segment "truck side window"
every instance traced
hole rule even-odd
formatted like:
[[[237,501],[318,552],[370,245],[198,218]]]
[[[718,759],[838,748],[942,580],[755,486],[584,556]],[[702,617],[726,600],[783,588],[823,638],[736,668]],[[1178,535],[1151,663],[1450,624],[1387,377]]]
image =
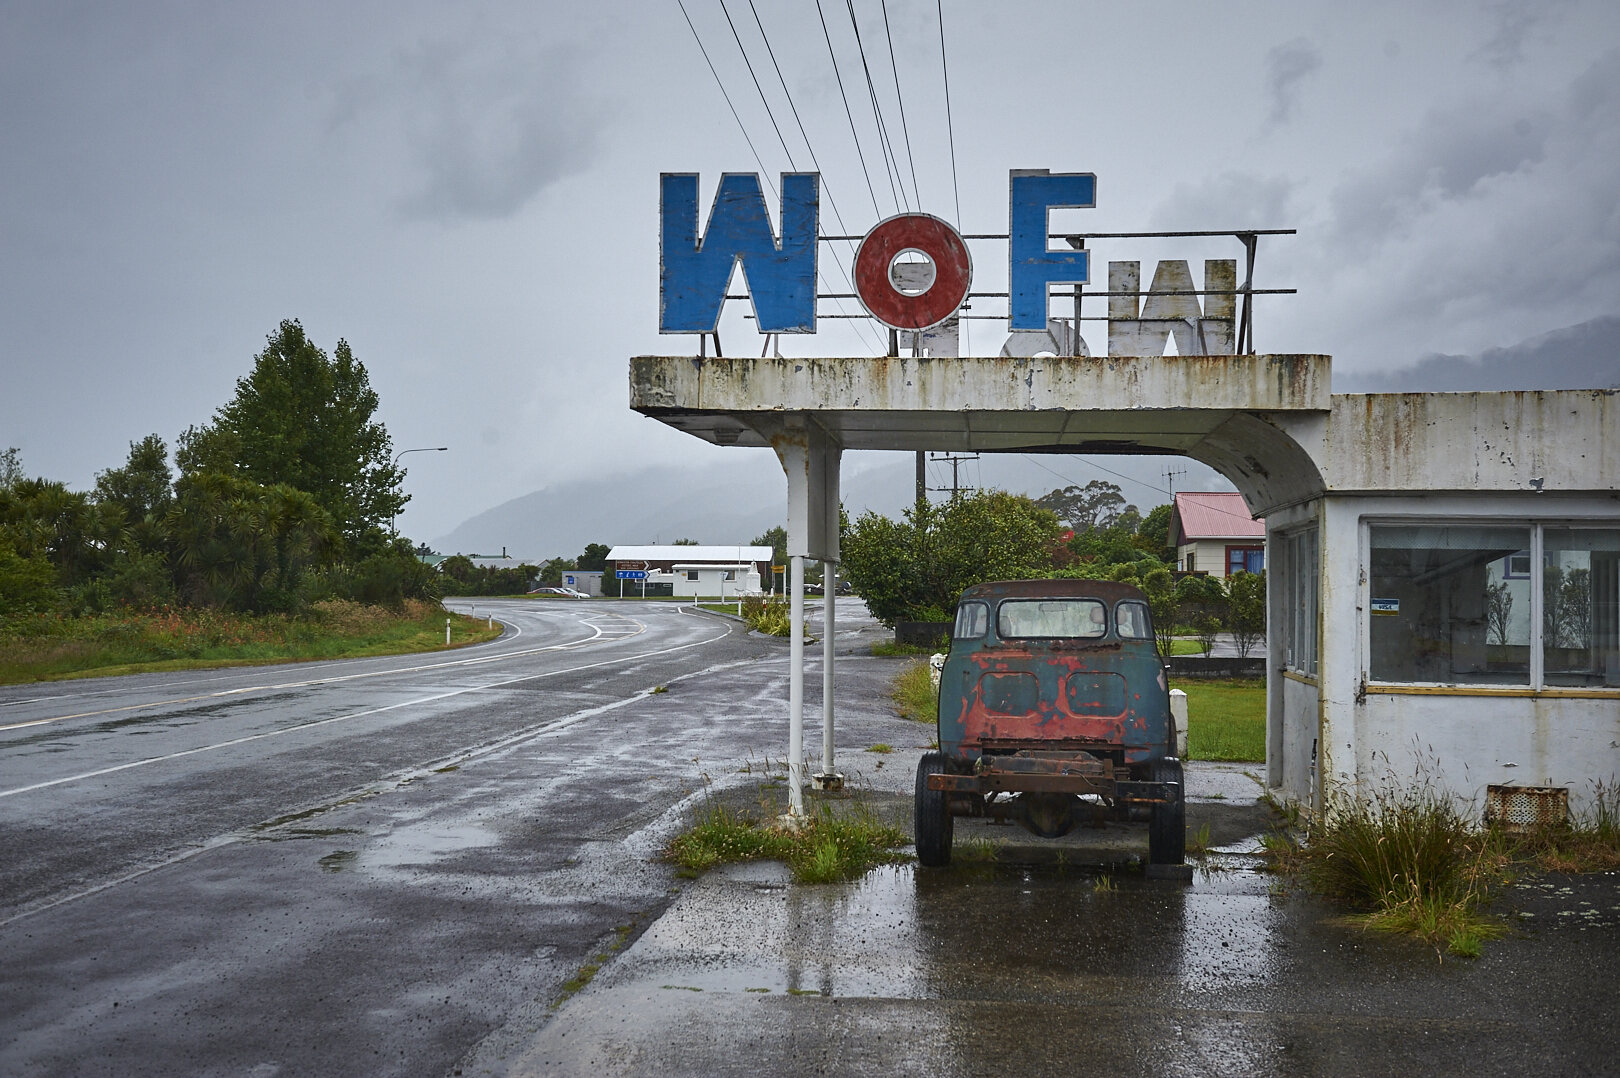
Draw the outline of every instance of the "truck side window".
[[[988,606],[981,602],[963,602],[959,604],[953,632],[953,639],[975,639],[984,636],[988,626]]]
[[[1125,601],[1116,605],[1116,622],[1118,635],[1125,639],[1149,639],[1153,635],[1147,606],[1141,602]]]

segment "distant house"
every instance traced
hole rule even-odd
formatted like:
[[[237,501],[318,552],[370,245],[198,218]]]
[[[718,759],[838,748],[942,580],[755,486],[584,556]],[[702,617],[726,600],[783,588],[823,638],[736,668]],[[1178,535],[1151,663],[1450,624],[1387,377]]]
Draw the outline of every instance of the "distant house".
[[[563,570],[561,575],[562,585],[582,592],[590,596],[597,597],[602,595],[602,579],[604,574],[602,570]]]
[[[730,596],[762,593],[762,581],[768,580],[773,552],[770,546],[661,545],[657,546],[615,546],[607,556],[609,569],[616,573],[620,571],[645,572],[647,585],[668,584],[676,597]],[[627,594],[635,594],[631,588],[625,588]]]
[[[1176,548],[1177,566],[1179,571],[1226,577],[1241,571],[1259,573],[1264,569],[1265,520],[1252,517],[1241,494],[1234,492],[1185,492],[1175,495],[1169,530],[1169,542]]]

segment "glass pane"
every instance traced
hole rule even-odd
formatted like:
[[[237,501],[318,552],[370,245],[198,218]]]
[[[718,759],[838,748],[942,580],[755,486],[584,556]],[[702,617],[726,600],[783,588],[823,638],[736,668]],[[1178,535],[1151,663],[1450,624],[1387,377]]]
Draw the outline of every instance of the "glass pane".
[[[1376,681],[1454,684],[1485,683],[1525,685],[1529,684],[1529,580],[1510,577],[1510,559],[1530,546],[1529,528],[1482,526],[1374,526],[1371,531],[1369,615],[1370,677]]]
[[[1130,639],[1150,639],[1152,635],[1148,609],[1144,603],[1133,601],[1117,603],[1116,610],[1117,633],[1120,637]]]
[[[1545,684],[1563,686],[1620,686],[1620,529],[1546,529],[1544,534],[1544,563],[1542,569],[1543,605],[1542,640]]]
[[[1106,631],[1106,611],[1103,603],[1093,599],[1058,599],[1054,600],[1011,600],[1003,602],[999,607],[998,633],[1004,638],[1093,638],[1103,636]]]
[[[988,627],[988,605],[980,602],[964,602],[959,605],[952,635],[954,639],[977,639],[984,635]]]

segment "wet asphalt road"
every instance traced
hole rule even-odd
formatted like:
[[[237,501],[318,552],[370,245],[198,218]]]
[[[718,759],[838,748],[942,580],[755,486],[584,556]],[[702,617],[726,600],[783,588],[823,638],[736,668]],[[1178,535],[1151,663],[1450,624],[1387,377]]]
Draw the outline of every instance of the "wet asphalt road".
[[[672,870],[654,859],[713,761],[727,761],[723,782],[740,781],[735,764],[785,747],[786,648],[727,621],[662,603],[483,602],[512,628],[499,643],[435,655],[19,686],[0,693],[0,1075],[448,1074],[468,1052],[535,1029],[567,980],[602,947],[645,926],[671,899]]]
[[[899,865],[845,886],[794,887],[777,865],[740,866],[682,882],[655,855],[703,798],[753,799],[779,769],[786,738],[786,647],[664,603],[481,603],[522,631],[490,646],[441,655],[0,689],[0,1075],[747,1075],[771,1073],[980,1075],[1611,1074],[1620,1071],[1620,876],[1523,881],[1503,902],[1516,928],[1478,961],[1444,960],[1422,945],[1364,935],[1303,894],[1280,892],[1252,855],[1266,819],[1242,766],[1193,765],[1189,822],[1220,848],[1190,886],[1143,881],[1133,863],[1146,841],[1138,826],[1041,843],[1011,829],[959,823],[956,866],[940,872]],[[841,621],[839,764],[873,808],[907,825],[912,769],[932,730],[894,717],[885,693],[898,660],[870,658],[871,622]],[[812,749],[820,671],[806,676]],[[569,980],[597,964],[601,971],[575,995]],[[1013,865],[973,859],[992,846]]]

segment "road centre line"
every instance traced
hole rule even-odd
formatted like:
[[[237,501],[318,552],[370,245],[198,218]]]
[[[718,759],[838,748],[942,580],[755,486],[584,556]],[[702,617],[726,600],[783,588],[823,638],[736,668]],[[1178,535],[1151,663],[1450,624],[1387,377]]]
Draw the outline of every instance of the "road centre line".
[[[551,651],[570,650],[592,643],[602,638],[625,639],[645,631],[646,626],[638,623],[636,632],[619,635],[609,633],[598,626],[584,622],[593,631],[592,635],[581,640],[489,656],[484,656],[324,678],[237,688],[218,692],[19,722],[0,726],[0,733],[59,722],[173,705],[197,702],[247,693],[320,686],[361,679],[383,677],[463,666],[479,665]]]
[[[402,770],[359,788],[341,793],[321,807],[322,811],[384,792],[387,788],[434,773],[449,764],[461,765],[489,756],[525,741],[553,735],[589,718],[613,711],[645,698],[645,693],[639,692],[626,698],[579,711],[421,765]],[[1,928],[58,907],[111,889],[205,853],[253,838],[270,829],[262,823],[220,836],[156,862],[74,893],[60,896],[44,904],[24,910],[0,921]],[[672,685],[686,680],[758,663],[755,658],[716,664],[672,678],[666,684]],[[673,807],[682,808],[707,795],[699,789]],[[664,811],[656,823],[670,817],[674,808]]]
[[[485,685],[473,686],[325,719],[317,720],[144,759],[1,791],[0,799],[55,786],[103,776],[135,768],[314,728],[434,702],[470,693],[505,687],[514,684],[674,653],[710,644],[730,634],[730,628],[719,635],[691,643],[631,656],[625,656],[561,670],[530,674]]]

